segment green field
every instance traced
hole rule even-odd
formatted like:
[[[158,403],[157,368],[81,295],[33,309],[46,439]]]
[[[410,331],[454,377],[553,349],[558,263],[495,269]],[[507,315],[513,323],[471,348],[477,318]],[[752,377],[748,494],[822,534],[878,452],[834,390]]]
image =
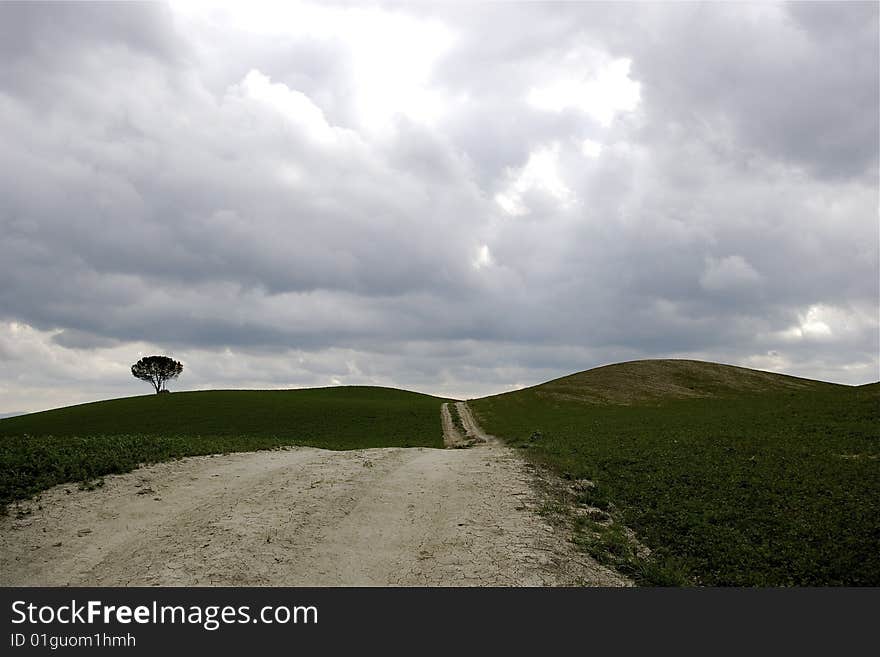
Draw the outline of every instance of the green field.
[[[509,442],[528,458],[555,470],[572,489],[558,490],[559,502],[543,511],[574,519],[577,541],[586,552],[644,584],[776,586],[801,585],[880,585],[880,384],[848,387],[697,361],[635,361],[582,372],[535,387],[468,402],[485,429]],[[126,472],[139,465],[187,456],[303,445],[335,449],[404,446],[442,447],[439,405],[448,400],[389,388],[338,387],[287,391],[210,391],[141,396],[87,404],[0,420],[0,503],[21,499],[61,482],[91,482],[106,474]]]
[[[208,391],[139,396],[81,405],[0,420],[0,504],[29,496],[58,483],[92,480],[106,474],[127,472],[141,464],[194,455],[266,449],[297,444],[332,449],[421,446],[443,447],[439,413],[444,399],[390,388],[366,387],[334,387],[299,390],[263,391]]]
[[[761,586],[810,585],[880,585],[880,385],[841,386],[694,361],[642,361],[593,370],[531,388],[469,402],[486,430],[507,440],[529,458],[550,467],[568,479],[590,479],[596,486],[579,492],[577,502],[600,510],[577,518],[578,541],[587,552],[645,584],[685,584]],[[652,552],[639,554],[631,534]],[[542,436],[528,440],[536,430]]]

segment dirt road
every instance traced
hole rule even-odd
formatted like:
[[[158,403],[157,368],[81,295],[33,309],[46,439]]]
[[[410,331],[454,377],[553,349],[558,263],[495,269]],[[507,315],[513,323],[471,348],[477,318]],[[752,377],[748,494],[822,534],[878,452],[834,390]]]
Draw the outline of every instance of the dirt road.
[[[386,448],[342,452],[303,448],[191,458],[145,467],[124,475],[107,477],[105,487],[84,492],[75,485],[59,486],[20,506],[30,514],[17,513],[15,506],[0,522],[0,585],[273,585],[277,586],[396,585],[489,585],[512,586],[581,584],[620,585],[625,581],[572,550],[564,531],[552,527],[536,512],[542,500],[534,485],[534,472],[511,450],[480,434],[484,441],[469,449]],[[459,409],[468,433],[479,431],[464,404]]]

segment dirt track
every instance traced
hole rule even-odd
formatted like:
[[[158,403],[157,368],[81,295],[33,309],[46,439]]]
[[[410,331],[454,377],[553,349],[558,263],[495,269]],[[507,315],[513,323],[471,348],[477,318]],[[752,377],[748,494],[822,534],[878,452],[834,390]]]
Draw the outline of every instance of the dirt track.
[[[0,522],[0,585],[273,585],[277,586],[446,585],[516,586],[581,584],[620,585],[625,581],[572,550],[564,531],[552,527],[536,512],[541,500],[534,485],[535,475],[511,450],[482,435],[486,442],[469,449],[388,448],[339,452],[304,448],[192,458],[145,467],[124,475],[108,477],[104,488],[83,492],[74,485],[60,486],[21,506],[34,512],[19,518],[14,507]],[[479,431],[463,403],[462,420],[468,432]]]

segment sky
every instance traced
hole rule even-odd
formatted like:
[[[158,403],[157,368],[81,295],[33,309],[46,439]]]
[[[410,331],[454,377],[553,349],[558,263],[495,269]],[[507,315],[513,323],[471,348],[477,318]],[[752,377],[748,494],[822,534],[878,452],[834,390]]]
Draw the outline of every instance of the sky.
[[[0,415],[151,392],[129,370],[143,355],[166,354],[184,362],[184,372],[171,390],[379,384],[463,399],[503,392],[608,363],[645,358],[694,358],[849,384],[880,380],[880,244],[878,3],[563,3],[190,3],[0,4]]]

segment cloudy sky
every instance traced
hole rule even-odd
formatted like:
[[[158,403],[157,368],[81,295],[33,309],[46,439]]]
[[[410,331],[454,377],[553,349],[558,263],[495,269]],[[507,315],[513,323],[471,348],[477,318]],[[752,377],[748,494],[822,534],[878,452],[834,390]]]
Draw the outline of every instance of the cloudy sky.
[[[30,411],[96,399],[151,392],[128,371],[139,356],[163,352],[183,361],[186,370],[173,389],[379,384],[463,398],[504,391],[610,362],[651,357],[692,357],[852,384],[880,379],[878,188],[878,4],[388,4],[188,3],[178,4],[0,4],[0,413]]]

